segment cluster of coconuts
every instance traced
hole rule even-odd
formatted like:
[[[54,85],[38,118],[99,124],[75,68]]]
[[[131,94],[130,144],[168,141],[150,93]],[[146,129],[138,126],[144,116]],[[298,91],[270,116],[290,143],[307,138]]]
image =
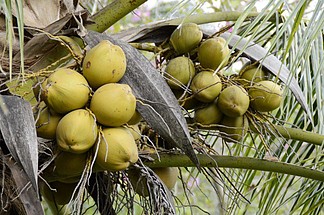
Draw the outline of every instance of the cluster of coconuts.
[[[185,109],[189,111],[193,110],[195,123],[202,126],[216,127],[223,136],[226,141],[236,141],[241,140],[248,128],[248,120],[245,113],[250,109],[254,111],[265,112],[269,112],[274,110],[279,107],[282,99],[282,91],[280,86],[271,80],[267,80],[266,73],[259,67],[255,65],[250,65],[244,66],[238,75],[230,77],[223,77],[224,67],[227,65],[230,58],[230,50],[225,40],[221,37],[214,37],[203,39],[203,33],[195,23],[185,23],[175,29],[170,38],[170,43],[175,53],[172,58],[167,60],[164,77],[178,99],[181,106]]]
[[[119,171],[124,170],[130,165],[138,161],[138,151],[133,130],[131,127],[137,123],[136,100],[129,85],[117,83],[123,76],[126,70],[126,58],[122,49],[118,46],[113,44],[107,40],[103,40],[87,52],[83,60],[81,73],[71,68],[59,68],[54,71],[45,79],[40,88],[40,98],[45,104],[36,118],[36,130],[39,137],[55,140],[59,152],[47,174],[57,177],[56,187],[60,183],[74,183],[79,180],[82,173],[86,165],[89,149],[95,156],[95,165],[96,171]]]

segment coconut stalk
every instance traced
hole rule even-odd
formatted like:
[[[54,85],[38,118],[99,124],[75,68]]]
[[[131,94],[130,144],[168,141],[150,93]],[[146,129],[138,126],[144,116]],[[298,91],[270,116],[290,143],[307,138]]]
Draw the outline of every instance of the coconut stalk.
[[[210,155],[198,154],[197,156],[202,167],[232,168],[266,171],[280,173],[303,177],[321,181],[324,182],[324,172],[299,166],[293,164],[289,164],[281,162],[267,160],[248,157],[227,156],[219,155]],[[154,159],[154,162],[143,162],[146,166],[154,168],[159,167],[196,167],[187,156],[182,154],[172,154],[160,153],[159,156],[155,155],[150,156]]]
[[[132,0],[134,1],[126,0],[115,0],[97,13],[90,17],[90,18],[93,22],[95,22],[85,26],[87,29],[102,33],[103,32],[122,18],[141,5],[147,1],[148,0]]]

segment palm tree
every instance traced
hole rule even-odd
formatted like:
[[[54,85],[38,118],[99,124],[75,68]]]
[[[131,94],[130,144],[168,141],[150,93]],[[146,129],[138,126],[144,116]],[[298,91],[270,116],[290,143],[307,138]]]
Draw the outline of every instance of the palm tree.
[[[323,5],[322,1],[293,1],[289,3],[283,0],[269,1],[257,12],[260,2],[256,0],[236,2],[222,1],[219,7],[211,1],[182,1],[169,9],[175,11],[182,9],[184,16],[161,21],[157,20],[120,31],[116,22],[143,4],[145,0],[126,1],[117,0],[110,3],[93,1],[89,3],[80,1],[65,1],[58,5],[53,1],[43,4],[36,1],[4,1],[1,5],[1,45],[3,49],[1,60],[0,87],[1,121],[1,214],[44,214],[39,196],[44,196],[47,201],[42,201],[55,213],[88,213],[115,214],[119,213],[164,214],[186,213],[199,214],[321,214],[323,210],[323,153],[324,131],[321,123],[324,119],[323,39],[324,21]],[[127,60],[127,71],[121,82],[130,85],[138,100],[138,109],[144,119],[141,123],[140,160],[125,171],[98,171],[93,167],[96,154],[95,146],[89,151],[81,172],[68,178],[77,176],[76,187],[65,205],[57,204],[58,200],[48,198],[47,191],[53,197],[53,192],[48,189],[48,184],[55,188],[54,182],[61,178],[47,172],[59,157],[55,141],[36,137],[33,112],[40,107],[39,95],[33,93],[53,70],[60,67],[80,68],[86,51],[102,40],[108,40],[124,49]],[[259,66],[267,72],[268,78],[282,86],[284,96],[279,108],[269,113],[259,112],[250,108],[245,115],[250,127],[245,130],[244,138],[230,141],[220,124],[207,126],[195,122],[193,118],[194,111],[181,110],[171,90],[163,80],[169,77],[163,72],[166,63],[178,56],[169,44],[171,33],[185,22],[197,23],[204,32],[204,39],[217,36],[224,37],[232,52],[223,62],[226,70],[221,73],[216,67],[214,73],[219,75],[224,86],[239,82],[239,71],[246,61]],[[166,182],[162,183],[156,168],[179,167],[177,190],[170,191]],[[215,31],[213,22],[227,22]],[[112,26],[117,32],[108,34],[102,33]],[[190,53],[191,59],[197,63],[196,50]],[[203,13],[202,8],[207,7],[215,12]],[[203,203],[217,201],[215,208]],[[142,192],[134,188],[142,183]],[[182,95],[179,100],[182,106],[185,102]],[[213,195],[216,199],[208,199],[208,195]],[[197,187],[198,180],[205,181]],[[137,179],[134,184],[134,171]]]

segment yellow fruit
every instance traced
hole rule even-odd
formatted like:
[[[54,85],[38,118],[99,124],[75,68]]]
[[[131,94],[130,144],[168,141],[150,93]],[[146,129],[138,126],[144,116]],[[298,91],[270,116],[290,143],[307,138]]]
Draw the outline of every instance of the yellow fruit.
[[[42,85],[42,97],[47,105],[57,113],[66,113],[70,111],[84,107],[88,101],[90,92],[89,86],[86,80],[82,75],[75,71],[71,69],[64,68],[60,68],[50,75],[46,81]]]
[[[245,135],[249,127],[249,125],[247,117],[245,115],[237,117],[229,117],[224,115],[223,118],[220,123],[219,129],[224,140],[228,142],[233,142],[240,141]]]
[[[129,130],[127,128],[119,127],[113,128],[107,128],[103,129],[103,135],[99,144],[98,154],[97,155],[96,162],[99,166],[105,170],[110,171],[119,171],[124,170],[132,164],[136,163],[138,159],[138,151],[137,146],[133,137]]]
[[[84,77],[87,79],[91,87],[96,89],[105,84],[110,83],[116,83],[122,78],[125,73],[126,69],[126,58],[124,53],[122,49],[118,46],[113,44],[107,40],[103,40],[90,50],[86,55],[83,61],[83,65],[82,65]]]
[[[140,113],[136,110],[132,117],[131,118],[127,123],[127,124],[132,125],[134,125],[138,123],[142,120],[142,117]]]
[[[266,74],[262,69],[262,68],[255,66],[249,65],[244,67],[243,67],[239,74],[240,78],[240,82],[244,85],[248,85],[265,80],[266,76]]]
[[[62,116],[50,111],[48,107],[46,107],[42,109],[38,117],[38,115],[35,116],[36,120],[37,118],[36,127],[37,135],[40,137],[48,139],[54,139],[56,136],[56,129],[59,122],[62,117]]]
[[[193,63],[189,58],[180,56],[182,57],[180,57],[174,58],[169,61],[165,69],[167,82],[172,89],[180,89],[187,85],[191,81],[195,74],[195,68]]]
[[[265,112],[272,111],[279,107],[281,103],[282,99],[282,91],[280,85],[277,84],[271,81],[261,81],[257,83],[256,83],[251,87],[249,91],[249,95],[251,98],[251,106],[256,110],[261,112]]]
[[[148,183],[147,177],[146,179],[144,175],[141,175],[140,171],[136,169],[130,169],[126,172],[128,173],[128,177],[133,187],[134,191],[138,194],[143,197],[145,197],[149,196],[148,186],[152,183]],[[178,168],[174,167],[166,167],[164,168],[151,168],[154,172],[165,185],[169,190],[173,189],[176,183],[176,181],[178,177]]]
[[[207,71],[203,71],[194,76],[190,88],[196,99],[200,101],[208,103],[211,102],[216,99],[216,98],[219,94],[222,88],[222,84],[220,79],[215,73],[215,75],[211,72]]]
[[[197,24],[193,23],[184,23],[171,34],[170,41],[177,54],[182,54],[190,52],[192,50],[198,46],[203,36],[202,32],[199,28]]]
[[[137,124],[133,125],[128,125],[127,128],[129,130],[133,137],[136,143],[137,142],[141,139],[141,132],[139,128],[139,125]]]
[[[184,93],[184,90],[177,90],[173,89],[172,91],[177,99],[178,99],[179,105],[183,107],[183,108],[187,110],[191,110],[199,106],[200,106],[201,102],[199,101],[188,93]]]
[[[214,70],[218,68],[221,64],[223,62],[222,66],[220,68],[224,67],[228,62],[228,55],[230,54],[230,50],[226,44],[226,40],[220,37],[214,37],[216,38],[212,38],[208,39],[201,44],[198,49],[198,59],[202,67]]]
[[[54,202],[56,204],[60,205],[64,205],[69,203],[72,197],[74,191],[78,183],[65,183],[56,181],[54,182],[49,183],[50,189],[47,184],[43,183],[40,183],[40,190],[44,198],[48,201]],[[55,189],[56,190],[51,190],[51,189]]]
[[[241,87],[236,85],[231,85],[233,86],[226,87],[219,95],[217,103],[220,110],[226,115],[230,117],[236,117],[241,116],[247,111],[250,102],[248,94],[245,89]]]
[[[119,126],[126,123],[131,119],[135,112],[136,106],[136,99],[132,92],[131,88],[127,84],[109,83],[111,84],[106,84],[97,89],[94,94],[91,100],[90,108],[95,115],[98,122],[106,126]]]
[[[215,102],[212,103],[207,105],[208,106],[203,106],[203,107],[196,110],[195,109],[195,113],[194,118],[195,122],[199,123],[203,125],[217,124],[218,123],[221,121],[223,115],[222,113]]]
[[[93,115],[88,111],[84,109],[79,109],[71,112],[67,114],[62,118],[58,124],[56,132],[56,138],[58,146],[61,150],[70,152],[75,153],[84,153],[93,146],[97,138],[98,130],[96,122]]]

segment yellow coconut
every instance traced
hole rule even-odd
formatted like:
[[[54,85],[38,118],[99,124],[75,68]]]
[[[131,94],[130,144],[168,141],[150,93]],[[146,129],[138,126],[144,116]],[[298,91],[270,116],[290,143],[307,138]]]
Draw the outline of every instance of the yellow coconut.
[[[128,125],[127,128],[129,130],[133,137],[136,143],[137,142],[141,139],[142,134],[141,136],[141,130],[140,132],[139,125],[137,124],[133,125]]]
[[[90,92],[89,86],[85,78],[79,73],[71,69],[65,68],[60,68],[50,75],[46,81],[42,85],[42,97],[47,105],[57,113],[66,113],[70,111],[84,107],[88,101]]]
[[[187,86],[190,81],[191,81],[195,74],[195,68],[193,63],[189,58],[181,56],[181,57],[174,58],[169,61],[167,65],[165,70],[166,74],[165,76],[167,80],[168,85],[173,89],[180,89],[184,86]]]
[[[109,171],[119,171],[124,170],[132,164],[138,161],[138,151],[137,146],[133,137],[129,130],[127,128],[119,127],[113,128],[106,128],[102,130],[103,135],[99,144],[98,155],[97,153],[96,164],[103,169]]]
[[[97,138],[98,130],[96,122],[92,113],[84,109],[79,109],[71,112],[65,115],[60,121],[57,126],[56,135],[57,144],[61,150],[70,152],[75,153],[84,153],[93,146]]]
[[[58,205],[64,205],[69,203],[72,198],[73,193],[78,183],[66,183],[55,181],[56,182],[52,182],[47,185],[46,183],[40,183],[40,190],[42,195],[46,200],[47,201],[53,202]],[[49,185],[50,187],[47,186]]]
[[[197,24],[193,23],[184,23],[175,30],[174,31],[171,35],[170,40],[172,46],[177,54],[182,54],[190,52],[192,50],[198,46],[203,36],[202,32],[199,28]]]
[[[113,44],[107,40],[102,40],[102,41],[86,53],[82,66],[83,70],[83,74],[88,81],[91,87],[96,89],[105,84],[110,83],[115,83],[119,81],[123,76],[126,70],[126,58],[124,53],[122,49],[118,46]]]
[[[128,173],[128,177],[133,187],[134,191],[138,194],[143,197],[145,197],[149,196],[148,186],[150,186],[150,185],[144,175],[141,175],[140,171],[136,169],[130,169],[126,172]],[[163,168],[152,168],[153,171],[169,190],[173,189],[176,183],[178,176],[178,168],[174,167],[165,167]]]
[[[127,123],[127,124],[132,125],[134,125],[138,123],[142,120],[142,117],[140,113],[136,110],[132,117],[131,118]]]
[[[249,125],[247,117],[245,115],[237,117],[229,117],[225,115],[224,115],[222,120],[221,121],[219,126],[219,130],[221,133],[221,134],[225,141],[230,142],[234,142],[242,140],[249,128]]]
[[[241,87],[236,85],[232,85],[232,86],[227,87],[221,91],[220,95],[219,95],[217,103],[220,110],[226,115],[230,117],[235,117],[242,116],[247,110],[249,106],[250,100],[248,94],[245,89]]]
[[[37,135],[40,137],[48,139],[54,139],[56,136],[56,129],[59,122],[62,117],[61,115],[57,114],[52,111],[51,112],[47,106],[40,111],[39,116],[38,113],[35,117],[37,121],[36,122],[36,127]]]
[[[212,103],[202,107],[195,110],[195,113],[194,118],[195,122],[205,125],[216,124],[220,122],[223,116],[222,112],[219,109],[216,103],[214,102]]]
[[[136,99],[132,92],[131,88],[127,84],[109,83],[111,84],[106,84],[97,89],[94,94],[91,100],[90,108],[95,115],[98,122],[106,126],[119,126],[126,123],[131,119],[135,112],[136,106]]]
[[[249,91],[249,95],[251,98],[251,106],[256,110],[261,112],[265,112],[272,111],[279,107],[281,103],[282,99],[282,91],[280,85],[277,84],[271,81],[261,81],[257,83],[256,83],[251,87]]]
[[[244,85],[251,85],[254,83],[262,81],[266,79],[266,73],[261,67],[252,65],[248,65],[243,67],[239,74],[240,82]]]
[[[211,102],[216,99],[216,98],[219,94],[222,88],[222,84],[220,79],[215,73],[215,75],[211,72],[207,71],[203,71],[194,76],[190,88],[196,99],[200,101],[208,103]]]
[[[220,37],[214,37],[216,38],[212,38],[208,39],[201,44],[198,49],[198,59],[202,67],[214,70],[218,68],[220,66],[220,69],[221,68],[225,66],[228,62],[228,55],[230,54],[230,50],[228,46],[226,44],[226,40]],[[221,67],[221,63],[223,63]]]

